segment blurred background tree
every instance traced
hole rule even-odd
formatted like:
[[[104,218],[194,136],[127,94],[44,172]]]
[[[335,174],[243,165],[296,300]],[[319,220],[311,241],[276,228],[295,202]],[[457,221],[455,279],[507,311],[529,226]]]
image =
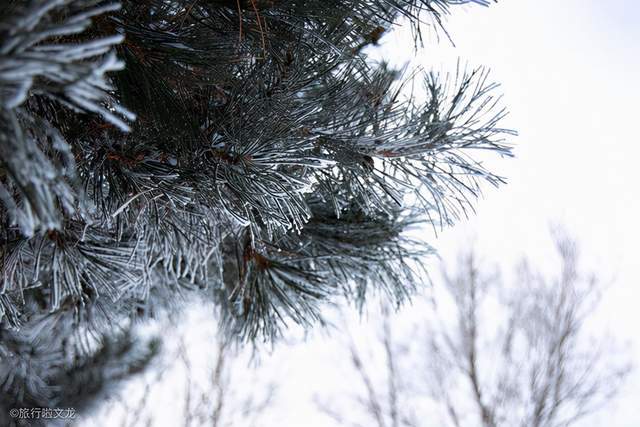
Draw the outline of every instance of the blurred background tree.
[[[453,271],[444,271],[442,282],[434,283],[434,293],[423,301],[424,316],[410,327],[410,334],[393,324],[388,309],[382,319],[374,354],[383,355],[377,362],[366,356],[368,347],[362,347],[353,336],[346,341],[352,368],[362,384],[355,396],[357,411],[339,405],[336,400],[318,395],[318,408],[342,425],[374,425],[381,427],[440,425],[459,427],[478,426],[566,427],[576,425],[584,418],[607,405],[615,397],[631,367],[629,353],[606,333],[596,333],[589,327],[604,286],[596,276],[581,269],[576,242],[561,232],[555,232],[554,239],[559,260],[557,272],[551,276],[537,269],[524,259],[510,283],[505,283],[500,270],[491,272],[480,266],[478,254],[471,250],[462,254]],[[426,415],[426,406],[435,409]]]
[[[191,427],[205,426],[222,427],[254,427],[267,425],[264,420],[278,404],[278,370],[262,371],[260,356],[230,340],[218,329],[219,323],[211,314],[211,303],[196,306],[191,305],[187,313],[172,314],[146,326],[145,335],[155,335],[162,331],[164,345],[162,351],[153,361],[147,370],[124,385],[101,395],[100,404],[90,416],[77,417],[75,425],[82,427],[103,427],[108,419],[108,425],[124,427],[153,426],[165,425]]]

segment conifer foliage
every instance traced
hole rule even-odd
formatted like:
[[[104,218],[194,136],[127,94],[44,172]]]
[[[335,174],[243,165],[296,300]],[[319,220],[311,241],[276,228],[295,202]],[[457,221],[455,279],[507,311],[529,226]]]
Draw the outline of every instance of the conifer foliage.
[[[90,361],[114,340],[100,339],[92,346],[80,345],[83,335],[106,336],[119,326],[127,330],[129,319],[151,314],[189,292],[215,300],[230,335],[252,340],[277,338],[289,320],[308,326],[319,317],[321,304],[342,296],[361,304],[369,291],[382,290],[398,304],[422,281],[412,261],[431,250],[406,236],[406,229],[421,222],[447,226],[470,209],[481,179],[496,185],[502,181],[473,158],[474,149],[510,155],[499,124],[505,112],[485,69],[458,69],[446,76],[430,73],[407,74],[367,59],[366,51],[401,19],[439,27],[452,5],[487,1],[417,0],[126,0],[120,2],[85,0],[8,0],[0,5],[0,264],[0,358],[24,361],[25,370],[0,370],[2,390],[18,397],[14,401],[47,406],[57,394],[50,385],[80,359]],[[34,372],[29,361],[45,347],[61,350],[46,370]],[[404,84],[410,79],[424,83],[426,97],[411,96]],[[152,344],[138,354],[134,366],[154,351]]]

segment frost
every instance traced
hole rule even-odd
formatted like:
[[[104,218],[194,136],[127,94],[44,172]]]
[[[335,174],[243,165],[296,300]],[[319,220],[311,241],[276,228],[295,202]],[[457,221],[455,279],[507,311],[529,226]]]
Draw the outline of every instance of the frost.
[[[131,131],[125,120],[133,120],[135,116],[114,101],[109,92],[112,90],[105,73],[122,69],[125,65],[116,59],[112,49],[124,39],[124,35],[117,35],[76,43],[57,43],[48,40],[57,37],[81,33],[91,24],[90,18],[105,12],[119,9],[119,5],[113,4],[94,7],[68,17],[64,21],[55,23],[48,22],[47,14],[58,6],[66,4],[66,1],[48,1],[32,10],[23,11],[26,17],[12,26],[7,38],[0,43],[0,105],[8,109],[16,108],[26,101],[30,93],[36,93],[48,96],[80,111],[96,113],[125,132]]]

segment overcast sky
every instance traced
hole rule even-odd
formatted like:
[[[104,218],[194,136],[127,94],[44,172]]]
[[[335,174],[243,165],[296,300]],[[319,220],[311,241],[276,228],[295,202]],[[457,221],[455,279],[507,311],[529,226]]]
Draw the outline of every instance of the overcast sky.
[[[423,64],[425,68],[454,69],[458,57],[472,65],[485,65],[491,68],[493,78],[502,84],[505,105],[509,108],[508,126],[517,130],[515,160],[498,159],[488,167],[508,177],[508,184],[498,189],[487,188],[477,206],[477,215],[440,235],[435,245],[445,259],[454,255],[474,235],[477,246],[487,260],[504,260],[507,267],[525,253],[541,266],[551,263],[554,255],[548,231],[550,222],[563,224],[579,241],[586,267],[599,272],[604,279],[614,280],[614,284],[606,293],[602,304],[604,325],[621,339],[630,341],[636,348],[634,359],[639,362],[640,339],[637,329],[640,324],[638,256],[640,240],[640,168],[637,164],[640,152],[638,135],[640,88],[640,2],[635,0],[506,0],[487,8],[471,7],[455,8],[446,26],[456,44],[455,48],[442,40],[436,47],[433,36],[413,61]],[[329,340],[322,340],[297,349],[288,356],[290,387],[284,390],[287,410],[274,420],[273,426],[332,426],[331,420],[318,418],[305,403],[305,392],[342,379],[334,373],[341,370],[322,362],[332,360]],[[618,402],[599,415],[584,422],[583,426],[640,427],[640,374],[637,369]],[[383,39],[384,56],[399,64],[414,56],[407,36],[400,31]]]
[[[639,309],[640,285],[638,266],[640,235],[640,182],[638,120],[640,93],[640,2],[632,0],[597,1],[593,0],[510,0],[484,10],[473,8],[451,17],[449,28],[457,45],[455,53],[473,64],[485,64],[492,68],[494,78],[502,84],[506,104],[511,112],[508,125],[518,130],[516,160],[495,163],[509,179],[509,184],[502,189],[485,191],[485,200],[479,203],[476,217],[442,235],[437,243],[443,256],[451,255],[465,235],[475,234],[482,252],[490,259],[508,259],[527,253],[543,264],[549,259],[548,222],[563,223],[578,239],[588,267],[613,280],[615,284],[605,293],[602,307],[608,326],[619,337],[631,341],[635,348],[636,365],[640,365]],[[636,371],[618,404],[585,425],[640,427],[640,373]],[[442,49],[442,58],[452,55],[451,49]],[[429,53],[424,53],[421,60],[429,63]]]
[[[549,221],[561,221],[578,239],[589,267],[614,280],[614,285],[606,292],[602,307],[611,330],[622,339],[629,339],[635,347],[635,360],[639,362],[640,288],[638,266],[640,234],[640,182],[638,122],[638,102],[640,98],[640,2],[632,0],[595,1],[573,0],[516,1],[510,0],[486,10],[474,10],[452,17],[450,29],[454,33],[460,55],[471,62],[490,65],[497,80],[502,82],[506,102],[511,112],[510,123],[521,133],[517,140],[517,158],[505,165],[505,175],[509,177],[509,186],[487,194],[485,201],[479,204],[478,216],[465,225],[440,237],[439,246],[443,254],[458,245],[456,237],[472,230],[478,237],[478,244],[492,257],[507,257],[527,252],[544,264],[550,246],[545,231]],[[640,426],[640,374],[637,369],[618,404],[584,425]]]

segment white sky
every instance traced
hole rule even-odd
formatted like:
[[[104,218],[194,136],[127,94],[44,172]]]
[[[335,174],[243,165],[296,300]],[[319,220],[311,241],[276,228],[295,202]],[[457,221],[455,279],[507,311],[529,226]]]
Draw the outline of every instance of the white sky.
[[[537,265],[547,265],[554,256],[548,231],[549,222],[562,223],[578,239],[588,267],[600,272],[605,279],[615,279],[615,284],[604,294],[602,322],[619,338],[629,340],[636,348],[637,369],[618,403],[580,426],[639,427],[640,420],[640,337],[636,329],[640,323],[640,288],[637,257],[640,240],[640,168],[635,164],[640,153],[637,126],[640,121],[637,103],[640,99],[640,0],[504,0],[488,8],[473,7],[455,8],[446,25],[456,44],[455,49],[443,40],[436,47],[434,39],[414,58],[428,69],[454,69],[458,57],[472,65],[489,65],[494,80],[500,82],[505,104],[510,112],[506,125],[517,130],[515,159],[498,159],[488,167],[508,178],[509,184],[498,189],[486,188],[484,198],[477,203],[477,215],[440,235],[435,245],[445,259],[454,256],[474,235],[476,246],[488,261],[502,260],[507,267],[526,253]],[[284,378],[277,413],[270,415],[269,427],[327,427],[335,425],[328,418],[319,417],[309,399],[315,389],[346,390],[352,385],[344,374],[347,368],[335,365],[336,346],[331,339],[317,338],[306,344],[278,350],[263,369],[277,369]],[[383,38],[384,54],[399,65],[414,54],[406,36],[400,33]]]
[[[440,235],[435,245],[445,259],[453,256],[475,235],[475,244],[488,261],[504,260],[507,267],[525,254],[544,267],[554,256],[548,231],[550,223],[561,223],[579,240],[586,267],[600,273],[605,280],[616,280],[602,301],[603,322],[614,335],[635,345],[635,364],[640,366],[640,337],[636,329],[640,324],[638,254],[640,242],[640,168],[636,163],[640,151],[637,131],[640,95],[640,1],[630,0],[505,0],[488,8],[471,7],[455,8],[446,25],[456,44],[455,48],[443,41],[436,46],[434,39],[414,58],[428,69],[454,69],[458,57],[472,65],[485,65],[491,67],[493,78],[502,84],[505,104],[510,112],[506,125],[517,130],[515,159],[498,159],[488,167],[508,178],[509,184],[498,189],[486,188],[484,198],[477,205],[477,215]],[[294,348],[287,356],[290,384],[282,390],[286,408],[270,425],[317,427],[334,425],[330,420],[318,417],[306,400],[311,390],[326,387],[345,388],[343,370],[335,365],[331,340],[324,339]],[[617,403],[579,425],[586,426],[640,427],[640,369],[636,369]],[[383,38],[384,55],[399,65],[413,56],[412,47],[403,33]]]
[[[638,245],[640,241],[640,168],[637,164],[640,139],[637,134],[640,66],[640,2],[632,0],[597,1],[593,0],[509,0],[485,10],[474,9],[451,17],[449,28],[457,45],[456,54],[473,64],[486,64],[492,68],[494,78],[500,82],[510,111],[509,125],[519,131],[515,160],[495,163],[510,180],[505,188],[485,191],[485,200],[478,204],[478,216],[441,235],[437,246],[444,257],[451,256],[470,232],[477,236],[477,244],[488,259],[511,259],[525,253],[534,256],[542,266],[549,260],[548,222],[563,223],[578,239],[588,267],[615,281],[604,297],[602,308],[611,332],[635,345],[635,363],[640,366],[640,338],[637,329],[640,324],[640,273],[638,269]],[[637,369],[619,402],[584,426],[640,427],[640,373]],[[450,49],[444,49],[443,58],[451,54]]]

